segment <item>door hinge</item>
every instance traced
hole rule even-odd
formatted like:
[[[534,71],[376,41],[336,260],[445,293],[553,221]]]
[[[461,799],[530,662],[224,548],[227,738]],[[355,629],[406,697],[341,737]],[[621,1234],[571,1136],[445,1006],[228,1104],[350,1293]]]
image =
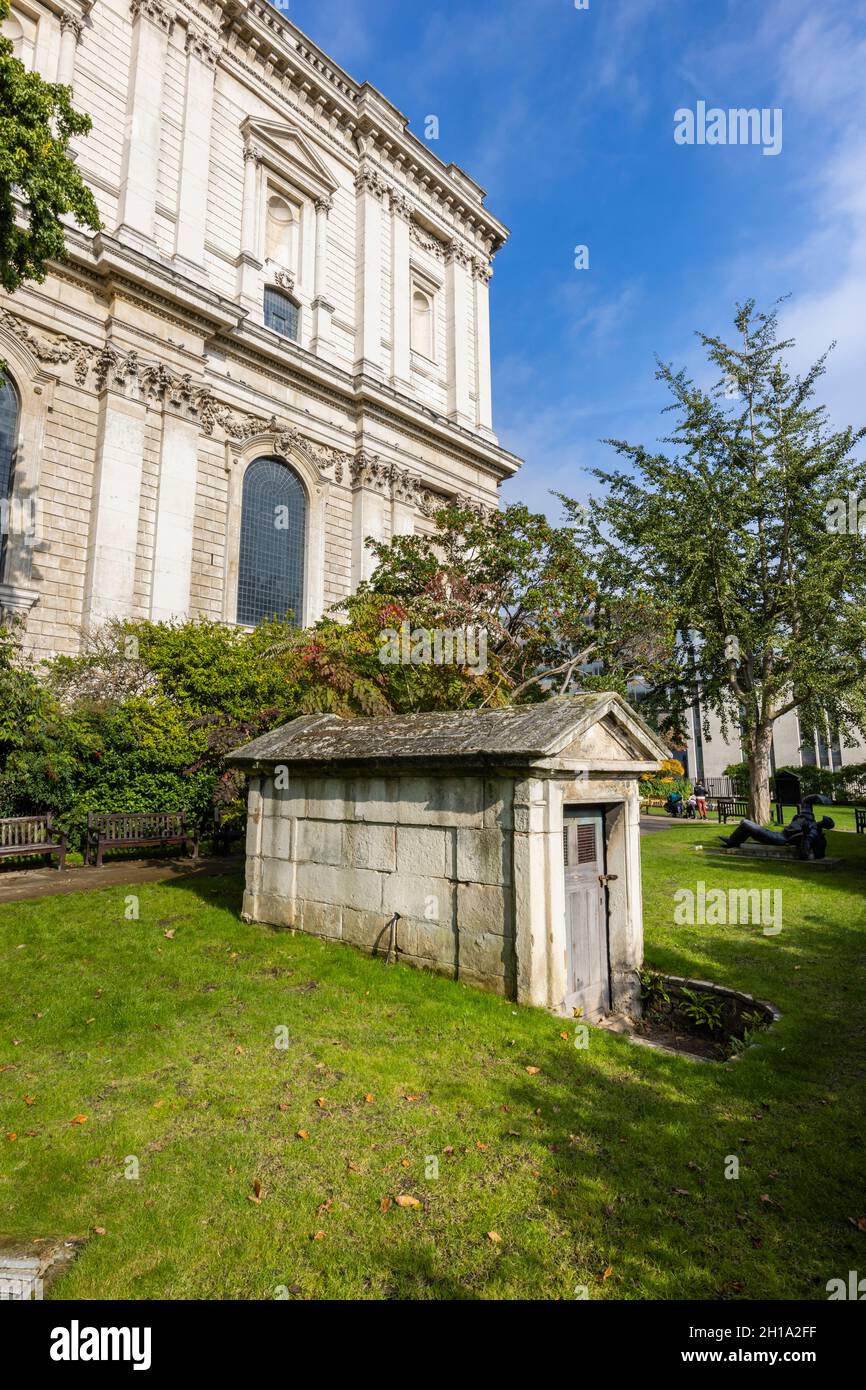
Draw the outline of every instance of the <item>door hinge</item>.
[[[618,880],[618,874],[604,874],[598,876],[598,880],[601,886],[605,886],[609,883]]]

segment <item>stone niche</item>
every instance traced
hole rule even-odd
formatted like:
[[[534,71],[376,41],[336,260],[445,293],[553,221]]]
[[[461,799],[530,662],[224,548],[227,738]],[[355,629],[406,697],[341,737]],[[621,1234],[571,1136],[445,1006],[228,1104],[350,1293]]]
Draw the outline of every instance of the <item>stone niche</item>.
[[[233,753],[230,761],[249,772],[249,790],[245,917],[383,953],[393,944],[399,959],[568,1016],[638,1011],[642,940],[638,778],[667,754],[663,744],[619,696],[592,694],[502,710],[347,719],[332,715],[304,716]]]

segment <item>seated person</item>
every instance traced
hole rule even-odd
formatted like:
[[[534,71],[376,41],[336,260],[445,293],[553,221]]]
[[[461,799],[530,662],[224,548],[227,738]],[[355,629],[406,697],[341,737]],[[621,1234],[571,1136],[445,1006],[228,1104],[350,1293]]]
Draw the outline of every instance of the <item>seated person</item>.
[[[682,812],[682,794],[678,791],[673,791],[669,795],[665,804],[665,811],[670,815],[677,817],[681,816]]]
[[[720,836],[723,845],[728,848],[736,848],[751,838],[762,844],[786,846],[794,843],[802,860],[824,859],[826,852],[826,840],[824,832],[834,828],[834,821],[826,816],[818,823],[814,815],[814,804],[832,805],[830,798],[817,794],[804,799],[791,823],[780,831],[773,831],[746,819],[742,820],[730,836]]]
[[[697,798],[694,792],[691,793],[686,802],[686,818],[695,819],[697,812]]]

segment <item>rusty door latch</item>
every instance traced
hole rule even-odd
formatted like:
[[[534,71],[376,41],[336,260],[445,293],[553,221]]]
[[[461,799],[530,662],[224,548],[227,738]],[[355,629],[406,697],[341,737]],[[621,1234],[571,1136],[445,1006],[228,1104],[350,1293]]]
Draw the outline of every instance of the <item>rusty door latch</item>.
[[[598,876],[599,884],[604,887],[618,879],[618,874],[604,874]]]

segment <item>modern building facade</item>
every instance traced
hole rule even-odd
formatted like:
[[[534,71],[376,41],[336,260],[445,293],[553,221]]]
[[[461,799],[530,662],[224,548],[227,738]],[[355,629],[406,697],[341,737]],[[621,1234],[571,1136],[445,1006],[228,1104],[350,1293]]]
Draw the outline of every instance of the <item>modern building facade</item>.
[[[74,104],[93,118],[92,133],[74,143],[78,166],[97,198],[103,227],[95,236],[70,226],[67,262],[0,301],[0,355],[7,373],[0,400],[0,498],[4,503],[0,611],[25,618],[28,644],[37,655],[77,651],[83,631],[113,617],[168,619],[199,616],[247,625],[288,610],[305,625],[350,592],[373,568],[366,538],[429,530],[434,509],[450,498],[488,509],[520,461],[500,447],[493,429],[490,374],[489,287],[493,258],[508,237],[475,181],[411,134],[401,113],[372,86],[355,82],[273,7],[258,0],[15,0],[3,27],[25,64],[72,88]]]

